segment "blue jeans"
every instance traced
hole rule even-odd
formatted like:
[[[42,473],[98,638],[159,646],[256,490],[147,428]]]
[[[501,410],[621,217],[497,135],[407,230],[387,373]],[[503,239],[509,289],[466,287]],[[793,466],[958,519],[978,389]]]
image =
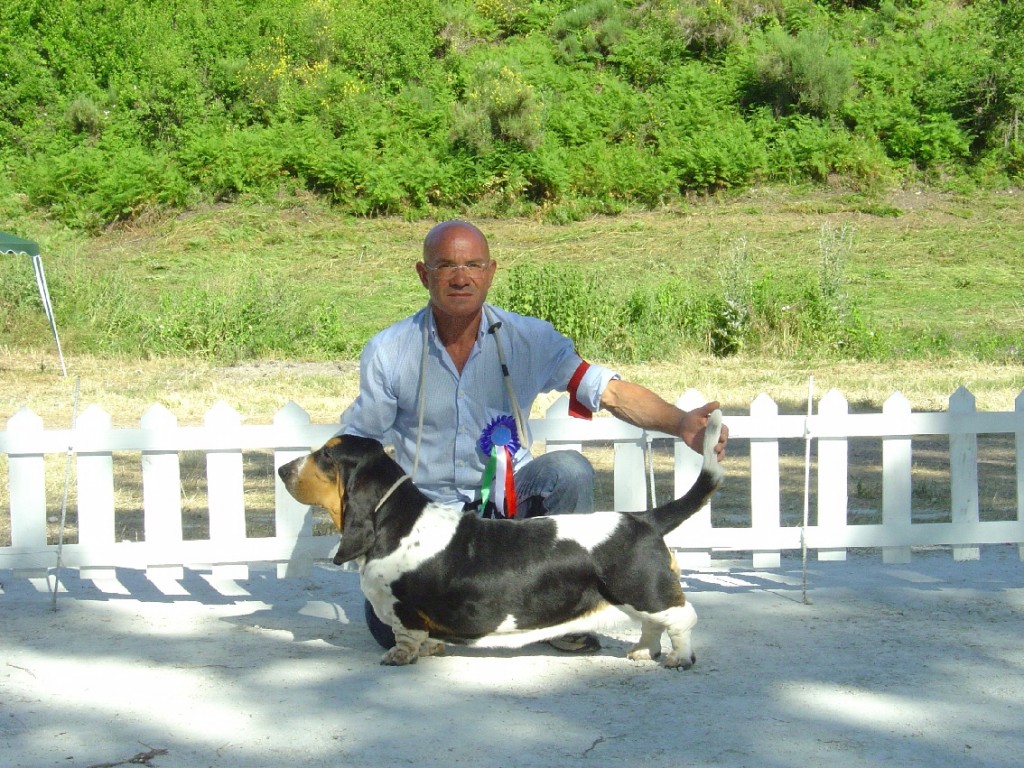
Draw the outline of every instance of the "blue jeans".
[[[588,460],[579,452],[572,450],[561,450],[548,452],[534,458],[514,475],[518,505],[517,519],[552,514],[588,513],[594,511],[594,469]],[[393,629],[378,618],[368,600],[364,604],[364,613],[368,628],[372,635],[383,648],[390,649],[395,645]]]
[[[589,513],[594,511],[594,484],[595,472],[589,461],[579,452],[572,450],[556,450],[539,455],[519,470],[514,477],[519,510],[517,517],[530,517],[549,514]]]

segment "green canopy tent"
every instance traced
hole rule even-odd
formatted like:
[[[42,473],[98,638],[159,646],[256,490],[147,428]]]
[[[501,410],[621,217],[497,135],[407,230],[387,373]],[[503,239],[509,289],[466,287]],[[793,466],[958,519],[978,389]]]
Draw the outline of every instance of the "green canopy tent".
[[[38,244],[0,231],[0,253],[16,255],[23,254],[31,258],[36,281],[45,313],[51,327],[63,376],[67,376],[66,370],[53,311]]]

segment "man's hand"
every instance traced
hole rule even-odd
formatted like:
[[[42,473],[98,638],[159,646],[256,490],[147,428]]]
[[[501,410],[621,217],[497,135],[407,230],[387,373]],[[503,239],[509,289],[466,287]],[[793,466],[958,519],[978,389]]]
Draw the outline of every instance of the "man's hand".
[[[715,410],[720,408],[720,402],[713,401],[683,414],[679,435],[685,444],[697,453],[703,453],[703,441],[709,415]],[[724,459],[726,446],[728,438],[728,427],[723,423],[720,439],[715,448],[716,457],[720,462]]]

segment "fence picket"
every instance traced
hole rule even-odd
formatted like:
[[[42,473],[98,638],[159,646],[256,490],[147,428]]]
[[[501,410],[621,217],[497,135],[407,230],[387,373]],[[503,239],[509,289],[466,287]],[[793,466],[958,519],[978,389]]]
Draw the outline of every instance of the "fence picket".
[[[817,526],[820,530],[830,532],[840,539],[844,538],[848,517],[848,462],[849,454],[848,439],[843,436],[817,439]],[[818,423],[834,420],[844,420],[849,414],[849,404],[845,397],[833,388],[822,398],[818,407]],[[817,553],[820,561],[841,561],[846,559],[846,548],[820,548]]]
[[[151,545],[147,573],[152,578],[174,580],[183,578],[183,567],[168,556],[161,556],[159,548],[180,544],[183,539],[180,460],[178,452],[170,450],[143,450],[141,459],[144,517],[144,540]],[[139,425],[144,431],[161,432],[171,431],[177,428],[177,418],[162,405],[154,404],[143,415]]]
[[[891,530],[896,530],[912,525],[912,447],[910,438],[890,436],[883,438],[882,458],[883,464],[883,489],[882,510],[883,526]],[[883,405],[883,415],[897,422],[910,416],[910,402],[900,393],[894,393]],[[883,562],[895,564],[909,563],[911,559],[911,546],[895,545],[883,547]]]
[[[751,529],[755,539],[770,540],[780,527],[780,468],[778,439],[757,437],[750,440],[751,469]],[[754,547],[752,556],[754,568],[778,568],[781,562],[781,555],[777,547]],[[778,404],[765,394],[760,394],[752,404],[750,414],[753,420],[778,417]]]
[[[702,540],[707,541],[711,533],[711,507],[710,502],[681,526],[666,536],[668,545],[677,549],[677,561],[683,569],[698,569],[708,567],[711,562],[711,549],[708,545],[701,548],[692,548],[692,542]],[[674,473],[673,494],[676,499],[690,488],[700,472],[703,457],[678,440],[674,447]],[[690,410],[700,406],[707,401],[697,390],[690,388],[674,403],[681,409]]]
[[[209,538],[213,542],[229,545],[245,540],[244,473],[242,449],[220,449],[207,452],[207,479],[209,522]],[[219,400],[206,414],[204,424],[209,429],[223,435],[227,435],[237,431],[241,425],[240,415],[225,402]],[[244,579],[248,577],[248,567],[243,564],[213,563],[213,577],[219,579]]]
[[[1015,413],[1018,426],[1015,435],[1015,457],[1017,504],[1017,521],[1024,526],[1024,391],[1015,398]],[[1024,560],[1024,541],[1018,547],[1019,559]]]
[[[114,480],[112,451],[107,450],[78,452],[77,461],[78,529],[78,544],[86,546],[103,546],[115,540]],[[77,417],[76,431],[95,434],[111,431],[111,416],[97,405],[92,405]],[[81,578],[100,580],[114,579],[115,575],[114,562],[101,564],[109,567],[96,567],[82,568]]]
[[[47,514],[46,503],[45,458],[43,453],[13,454],[9,455],[8,474],[8,484],[10,503],[12,546],[35,551],[45,550],[47,543]],[[8,420],[8,430],[15,435],[30,437],[43,432],[43,419],[27,408],[22,408]],[[36,566],[16,569],[17,575],[29,578],[45,575],[45,567]]]
[[[978,445],[976,433],[951,432],[949,439],[951,496],[952,506],[951,519],[953,523],[975,523],[979,522],[978,473]],[[962,414],[968,415],[976,413],[976,401],[974,395],[961,386],[949,399],[949,414],[954,415]],[[980,549],[975,546],[953,546],[953,556],[956,561],[980,560]]]
[[[311,508],[296,501],[287,491],[277,474],[280,467],[287,463],[308,453],[310,449],[318,446],[283,448],[274,452],[275,512],[275,532],[277,537],[297,541],[302,538],[312,536],[313,516]],[[275,426],[286,426],[304,427],[310,424],[310,415],[294,402],[290,401],[275,414],[273,421]],[[309,574],[312,564],[310,558],[301,556],[298,551],[294,551],[286,562],[277,564],[278,577],[301,577]]]

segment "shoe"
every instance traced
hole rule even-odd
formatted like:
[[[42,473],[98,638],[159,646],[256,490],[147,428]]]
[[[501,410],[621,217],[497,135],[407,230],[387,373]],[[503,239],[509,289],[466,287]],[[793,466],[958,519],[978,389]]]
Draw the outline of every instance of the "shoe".
[[[560,651],[572,653],[592,653],[601,649],[601,643],[595,635],[587,633],[581,633],[579,634],[570,634],[549,640],[548,644]]]

